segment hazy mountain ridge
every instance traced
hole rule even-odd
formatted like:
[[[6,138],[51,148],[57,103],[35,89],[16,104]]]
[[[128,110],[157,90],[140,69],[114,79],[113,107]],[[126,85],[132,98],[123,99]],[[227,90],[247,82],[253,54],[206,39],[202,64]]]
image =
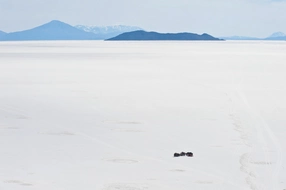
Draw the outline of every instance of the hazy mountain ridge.
[[[201,35],[196,34],[192,33],[163,33],[151,32],[147,32],[142,30],[138,30],[140,31],[127,32],[117,36],[113,38],[108,39],[106,39],[111,41],[114,40],[158,40],[222,40],[205,33]]]
[[[142,30],[142,28],[134,26],[119,25],[109,26],[93,26],[79,25],[74,26],[79,29],[83,30],[87,32],[91,32],[97,34],[105,34],[117,32],[127,32],[139,30]]]
[[[226,40],[286,40],[286,34],[285,34],[282,32],[276,32],[271,35],[265,38],[250,37],[244,36],[235,36],[223,37],[219,37]]]
[[[2,40],[5,41],[14,41],[33,40],[93,40],[98,39],[96,35],[92,33],[82,31],[70,25],[60,21],[54,20],[50,22],[31,29],[17,32],[7,33],[7,34],[3,36]]]
[[[286,34],[285,34],[282,32],[276,32],[274,33],[267,38],[271,38],[282,37],[285,37],[286,35]]]
[[[219,37],[225,40],[262,40],[259,38],[253,37],[239,36],[231,36],[227,37]]]
[[[128,32],[139,30],[142,30],[142,28],[135,26],[118,25],[112,26],[93,26],[79,25],[74,26],[79,29],[87,32],[91,32],[99,36],[100,38],[105,39],[111,38],[123,33]]]
[[[274,33],[268,37],[264,39],[267,40],[286,40],[286,35],[282,32],[276,32]]]
[[[31,29],[20,31],[15,32],[7,33],[0,31],[0,41],[10,41],[43,40],[102,40],[110,38],[118,35],[127,31],[132,31],[137,30],[142,28],[131,26],[127,26],[121,25],[101,27],[97,26],[86,26],[82,25],[72,26],[66,23],[56,20],[47,23]]]
[[[66,23],[54,20],[50,22],[31,29],[15,32],[7,33],[0,30],[0,41],[13,41],[36,40],[107,40],[172,40],[222,40],[220,39],[229,40],[286,40],[286,35],[282,32],[276,32],[269,36],[265,38],[261,38],[242,36],[238,36],[222,37],[216,38],[210,35],[206,34],[201,35],[190,33],[176,33],[178,34],[166,33],[166,34],[154,32],[147,32],[143,31],[140,27],[134,26],[119,25],[111,26],[90,26],[80,25],[72,26]],[[129,32],[136,32],[130,34]]]
[[[0,41],[1,39],[1,38],[5,36],[7,33],[0,30]]]

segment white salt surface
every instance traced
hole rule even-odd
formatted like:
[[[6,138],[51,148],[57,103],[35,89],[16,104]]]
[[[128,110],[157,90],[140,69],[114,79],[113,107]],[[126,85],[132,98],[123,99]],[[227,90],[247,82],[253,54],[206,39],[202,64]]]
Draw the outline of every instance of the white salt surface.
[[[286,190],[286,157],[284,153],[286,149],[286,42],[128,42],[79,41],[75,42],[0,42],[0,189],[7,190],[188,190]],[[173,153],[189,150],[195,154],[193,158],[184,157],[174,158]]]

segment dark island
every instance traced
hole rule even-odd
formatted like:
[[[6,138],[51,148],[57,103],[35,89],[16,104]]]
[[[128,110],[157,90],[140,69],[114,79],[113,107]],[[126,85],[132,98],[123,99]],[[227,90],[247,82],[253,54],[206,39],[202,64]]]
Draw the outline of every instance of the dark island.
[[[166,40],[164,41],[171,40],[210,40],[212,41],[217,40],[221,40],[223,39],[216,38],[210,35],[205,33],[201,35],[196,34],[192,33],[162,33],[152,32],[148,32],[141,30],[137,30],[139,31],[128,32],[124,33],[112,38],[106,40],[111,41],[120,41],[118,40],[127,41],[132,40],[136,41],[151,40]]]

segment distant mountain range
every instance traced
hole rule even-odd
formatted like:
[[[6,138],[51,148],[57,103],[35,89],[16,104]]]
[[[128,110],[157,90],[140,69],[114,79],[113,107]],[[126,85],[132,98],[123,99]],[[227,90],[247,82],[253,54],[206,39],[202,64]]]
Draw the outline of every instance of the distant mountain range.
[[[53,20],[53,21],[31,29],[17,32],[6,33],[4,32],[0,32],[0,41],[19,41],[52,40],[101,40],[105,39],[114,40],[221,40],[207,34],[200,35],[191,33],[166,34],[162,34],[154,32],[148,32],[144,31],[140,28],[135,26],[126,26],[122,25],[101,27],[97,26],[88,26],[80,25],[72,26],[66,23],[57,20]]]
[[[17,32],[6,33],[0,30],[0,41],[25,41],[32,40],[30,41],[39,40],[102,40],[116,36],[126,31],[129,31],[141,29],[142,28],[130,26],[110,26],[106,27],[86,26],[81,25],[73,26],[63,22],[55,20],[31,29]]]
[[[286,40],[286,35],[284,33],[280,32],[275,32],[277,33],[274,33],[271,35],[265,38],[248,37],[242,36],[235,36],[225,37],[221,37],[222,39],[229,40]]]
[[[124,41],[131,40],[222,40],[217,38],[216,38],[208,34],[203,33],[205,34],[200,35],[192,33],[166,33],[148,32],[141,30],[139,31],[127,32],[119,35],[113,38],[108,39],[106,39],[111,41],[126,40]]]
[[[55,20],[54,20],[50,22],[32,29],[16,32],[8,33],[4,35],[0,38],[0,40],[5,41],[17,41],[38,40],[94,40],[98,39],[96,35],[92,33],[83,31],[63,22]]]
[[[0,38],[5,35],[6,35],[6,33],[0,30]]]
[[[134,26],[119,25],[111,26],[92,26],[76,25],[75,27],[86,32],[91,32],[97,35],[97,36],[103,38],[101,39],[106,39],[111,38],[123,33],[128,32],[140,30],[142,30],[142,28]]]
[[[227,37],[219,37],[225,40],[261,40],[261,39],[253,37],[239,36],[231,36]]]
[[[40,40],[102,40],[106,39],[111,40],[218,40],[222,39],[227,40],[286,40],[286,35],[281,32],[277,32],[266,38],[261,38],[238,36],[216,38],[208,34],[204,34],[200,35],[192,33],[176,33],[178,34],[166,33],[148,32],[144,31],[140,28],[135,26],[126,26],[122,25],[99,27],[101,26],[88,26],[80,25],[72,26],[66,23],[57,20],[53,20],[53,21],[31,29],[22,31],[7,33],[0,30],[0,41],[17,41]]]
[[[286,35],[284,33],[280,32],[275,32],[277,33],[274,33],[265,39],[266,40],[286,40]]]

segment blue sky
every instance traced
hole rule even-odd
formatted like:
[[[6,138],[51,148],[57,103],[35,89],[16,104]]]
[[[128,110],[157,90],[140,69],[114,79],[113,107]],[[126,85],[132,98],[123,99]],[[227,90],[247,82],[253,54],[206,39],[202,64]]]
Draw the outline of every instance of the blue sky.
[[[117,24],[132,25],[138,26],[150,31],[169,32],[183,32],[208,33],[217,36],[224,36],[237,35],[265,37],[274,32],[280,31],[286,33],[286,0],[184,0],[88,0],[10,0],[0,0],[0,30],[7,32],[17,31],[31,28],[53,20],[59,20],[74,25],[78,24],[89,25],[113,25]]]

